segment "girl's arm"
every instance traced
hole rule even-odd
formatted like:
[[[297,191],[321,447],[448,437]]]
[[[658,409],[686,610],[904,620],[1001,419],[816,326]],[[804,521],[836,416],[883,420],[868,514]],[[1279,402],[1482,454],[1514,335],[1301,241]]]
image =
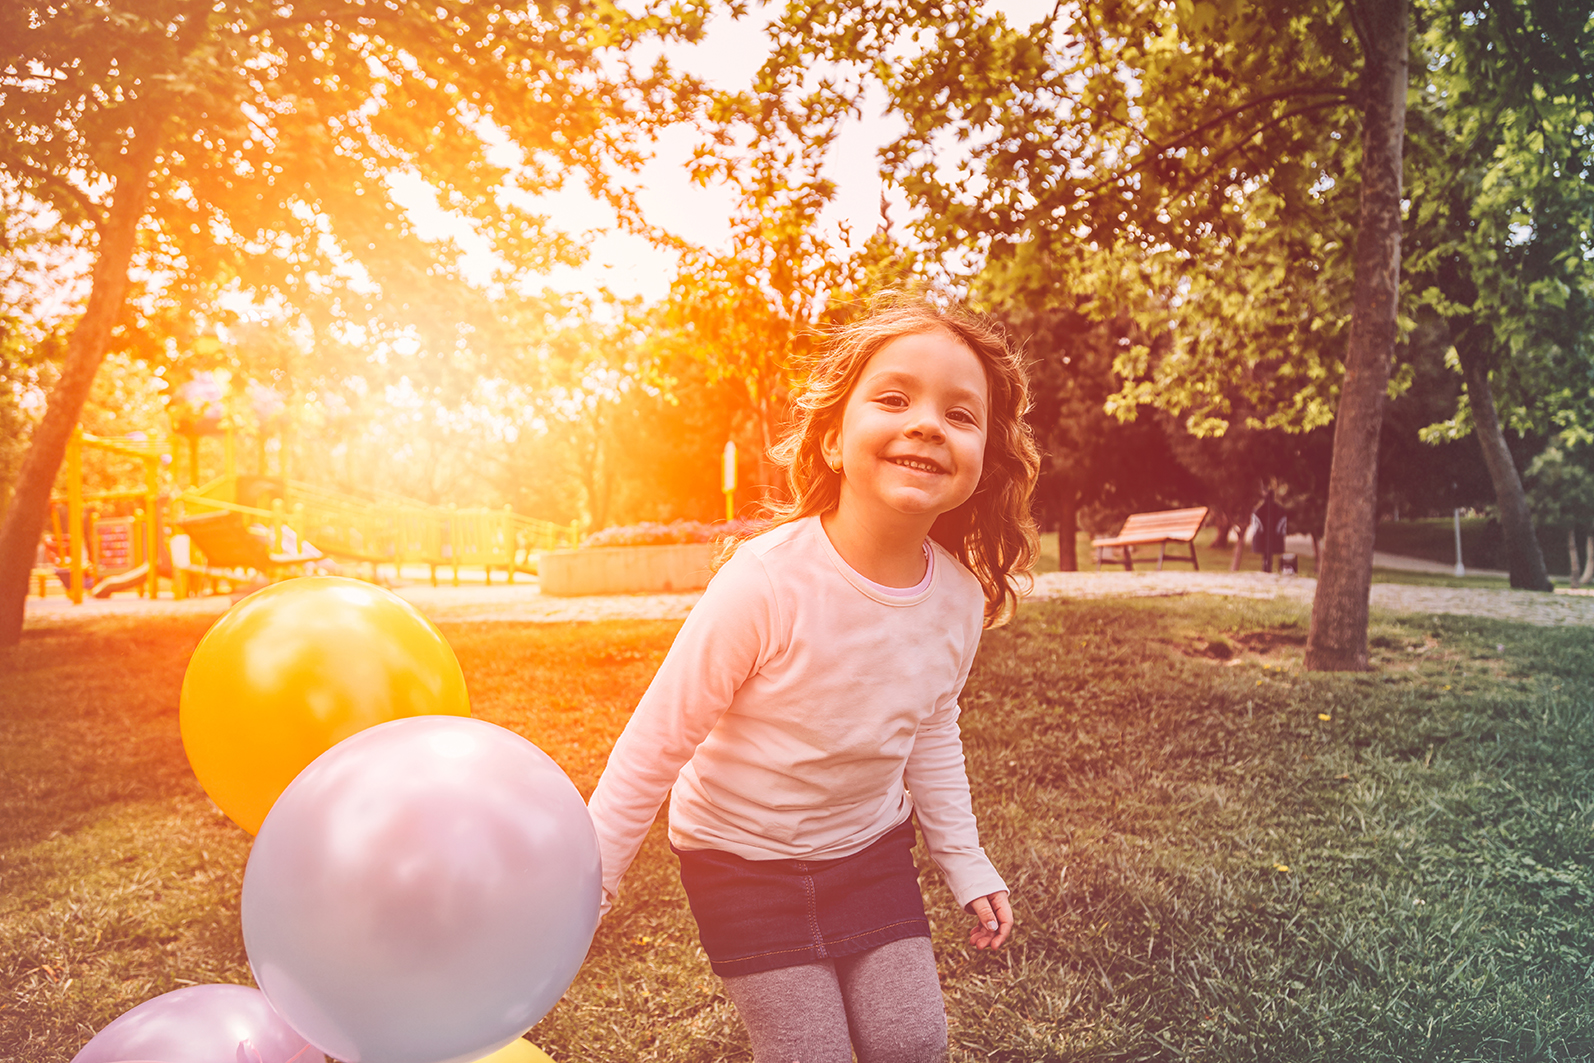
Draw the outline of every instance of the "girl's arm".
[[[957,722],[958,707],[953,703],[932,715],[919,730],[905,769],[905,781],[913,799],[914,809],[932,857],[940,867],[959,906],[1007,888],[980,845]]]
[[[969,938],[977,947],[998,947],[1007,939],[1013,922],[1006,885],[980,846],[958,723],[960,711],[954,695],[947,695],[920,727],[905,769],[905,782],[911,794],[916,815],[931,855],[944,874],[956,902],[976,916],[976,926]],[[957,686],[960,691],[972,664],[972,652],[963,667]]]
[[[762,563],[744,547],[715,576],[691,613],[614,747],[588,806],[597,832],[603,868],[603,901],[599,912],[606,914],[618,893],[620,881],[636,854],[679,772],[730,705],[739,686],[765,662],[776,628],[776,605]]]

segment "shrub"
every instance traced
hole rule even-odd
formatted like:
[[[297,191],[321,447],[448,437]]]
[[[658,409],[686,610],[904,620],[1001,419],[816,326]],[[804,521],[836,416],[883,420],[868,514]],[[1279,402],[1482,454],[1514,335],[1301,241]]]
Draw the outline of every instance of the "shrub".
[[[710,523],[685,520],[677,520],[669,523],[647,522],[630,525],[609,527],[588,536],[580,544],[582,548],[593,548],[711,542],[735,535],[747,534],[758,526],[754,521],[739,519],[729,522],[721,521]]]

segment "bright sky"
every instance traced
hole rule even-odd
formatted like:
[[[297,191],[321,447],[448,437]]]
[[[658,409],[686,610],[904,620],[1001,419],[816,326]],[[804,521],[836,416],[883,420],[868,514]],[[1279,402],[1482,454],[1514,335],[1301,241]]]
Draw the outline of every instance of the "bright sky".
[[[532,206],[567,232],[593,231],[588,262],[578,269],[558,268],[546,279],[557,290],[595,294],[603,286],[622,296],[639,295],[650,302],[664,297],[674,272],[674,257],[649,245],[644,239],[616,231],[613,214],[578,187],[542,199]],[[685,168],[695,141],[695,131],[683,129],[668,134],[655,148],[655,157],[641,174],[641,202],[648,220],[701,247],[719,247],[726,241],[733,196],[722,186],[699,187],[690,181]],[[846,124],[824,169],[838,190],[823,219],[833,233],[846,221],[856,241],[866,238],[880,226],[881,181],[875,152],[895,136],[899,122],[883,116],[880,101]],[[763,32],[766,18],[757,7],[747,18],[716,17],[700,44],[669,48],[671,61],[722,89],[746,88],[770,51]],[[481,276],[491,272],[493,258],[484,244],[438,208],[419,178],[415,183],[395,186],[395,195],[408,209],[424,237],[454,236],[467,251],[467,261]],[[985,0],[987,6],[1004,14],[1011,25],[1027,25],[1049,14],[1054,0]],[[899,203],[892,221],[899,224],[906,215]]]

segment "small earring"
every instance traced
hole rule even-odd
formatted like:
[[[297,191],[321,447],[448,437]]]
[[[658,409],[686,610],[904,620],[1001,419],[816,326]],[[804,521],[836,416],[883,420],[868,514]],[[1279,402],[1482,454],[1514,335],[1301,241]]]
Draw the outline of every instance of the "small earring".
[[[842,464],[839,458],[827,461],[827,463],[832,472],[837,473],[841,473]]]

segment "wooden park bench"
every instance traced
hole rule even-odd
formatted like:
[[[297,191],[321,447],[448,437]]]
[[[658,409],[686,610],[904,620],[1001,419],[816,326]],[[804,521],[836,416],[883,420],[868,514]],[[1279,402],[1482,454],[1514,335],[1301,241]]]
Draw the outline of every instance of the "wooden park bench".
[[[1101,568],[1109,551],[1121,550],[1121,557],[1110,559],[1113,564],[1122,563],[1127,571],[1133,571],[1134,547],[1156,545],[1159,551],[1157,560],[1159,572],[1165,560],[1188,561],[1194,569],[1199,570],[1194,541],[1208,514],[1208,506],[1182,509],[1130,514],[1116,536],[1092,539],[1097,570]],[[1188,556],[1167,554],[1168,543],[1183,543],[1189,546]],[[1139,560],[1150,561],[1149,556]]]

